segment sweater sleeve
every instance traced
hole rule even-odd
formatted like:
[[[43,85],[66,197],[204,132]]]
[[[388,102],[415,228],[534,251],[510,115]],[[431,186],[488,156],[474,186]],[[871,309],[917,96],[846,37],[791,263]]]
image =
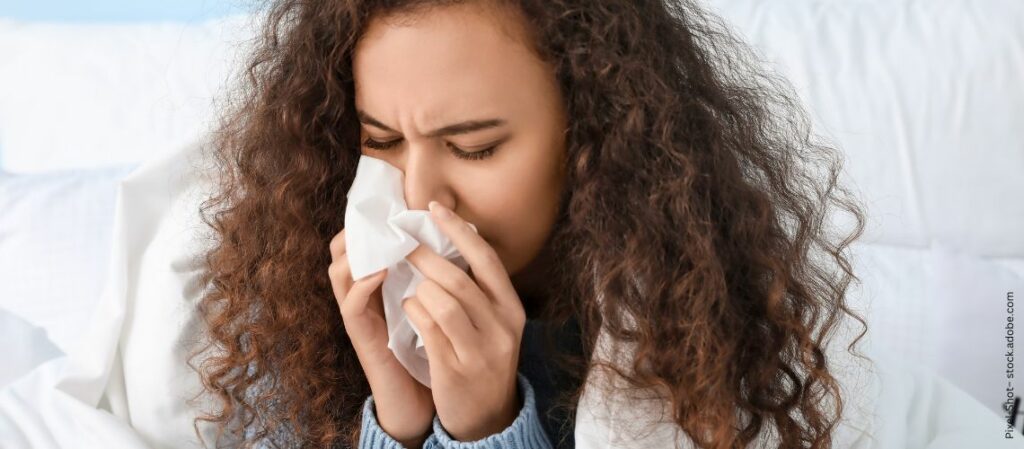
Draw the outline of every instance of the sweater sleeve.
[[[536,407],[536,401],[532,386],[526,377],[521,373],[517,373],[518,383],[524,398],[524,404],[514,421],[505,430],[478,440],[465,442],[456,440],[443,428],[436,413],[433,422],[433,433],[425,440],[424,449],[551,449],[552,445],[541,424]]]
[[[552,449],[552,445],[542,427],[537,413],[535,396],[532,386],[523,374],[517,372],[517,380],[524,399],[524,404],[516,418],[507,428],[500,432],[475,441],[466,442],[455,440],[442,426],[436,413],[433,422],[433,431],[424,442],[422,449]],[[376,418],[373,398],[371,394],[364,403],[359,444],[359,449],[408,449],[384,431],[380,426]]]

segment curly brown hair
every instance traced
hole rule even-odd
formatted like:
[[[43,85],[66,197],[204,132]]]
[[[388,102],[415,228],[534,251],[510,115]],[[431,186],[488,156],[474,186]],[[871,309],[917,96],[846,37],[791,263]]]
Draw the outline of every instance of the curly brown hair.
[[[603,362],[591,359],[599,329],[636,349],[629,366],[605,365],[635,388],[659,390],[679,427],[701,448],[744,448],[771,425],[783,448],[828,448],[842,411],[839,383],[827,364],[824,349],[841,319],[852,316],[864,327],[848,351],[866,334],[866,324],[846,302],[846,289],[855,278],[844,250],[863,232],[864,215],[857,199],[839,183],[841,154],[810,131],[810,122],[787,81],[765,69],[756,53],[732,34],[722,20],[689,0],[495,0],[523,15],[534,51],[555,69],[570,119],[566,136],[568,171],[560,217],[551,237],[557,261],[544,302],[542,318],[555,324],[578,318],[584,347],[582,357],[559,357],[559,363],[578,381]],[[213,137],[220,182],[216,193],[202,204],[203,218],[219,238],[206,260],[211,289],[198,306],[208,331],[206,344],[189,358],[205,357],[196,369],[221,408],[198,418],[217,425],[216,445],[228,433],[242,446],[354,447],[358,439],[361,407],[370,390],[339,315],[327,273],[331,260],[327,243],[343,227],[346,198],[360,155],[352,69],[352,50],[369,19],[382,15],[410,15],[459,0],[278,0],[269,6],[254,53]],[[851,213],[853,226],[843,239],[830,237],[832,206]],[[560,397],[560,404],[572,410],[585,385]]]

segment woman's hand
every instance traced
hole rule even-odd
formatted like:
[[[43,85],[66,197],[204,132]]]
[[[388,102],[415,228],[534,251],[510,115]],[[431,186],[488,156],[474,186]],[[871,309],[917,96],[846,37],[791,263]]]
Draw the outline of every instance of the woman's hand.
[[[334,293],[338,302],[345,329],[353,345],[374,397],[377,421],[381,428],[393,438],[409,448],[419,448],[432,431],[431,427],[435,411],[430,390],[412,377],[387,346],[388,336],[380,288],[386,275],[386,269],[357,281],[353,280],[347,255],[343,228],[330,242],[332,261],[328,271]]]
[[[517,371],[519,352],[525,321],[525,311],[506,270],[496,253],[463,219],[437,203],[431,202],[431,215],[469,264],[473,277],[423,244],[406,257],[425,277],[414,296],[403,301],[403,307],[421,334],[428,355],[433,397],[438,417],[445,430],[454,438],[461,441],[474,441],[499,432],[511,425],[522,406],[522,400],[517,392]]]

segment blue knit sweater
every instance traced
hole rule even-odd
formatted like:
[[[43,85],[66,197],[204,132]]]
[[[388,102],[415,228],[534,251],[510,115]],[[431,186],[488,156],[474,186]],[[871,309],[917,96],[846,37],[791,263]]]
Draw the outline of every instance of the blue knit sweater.
[[[436,414],[432,422],[433,431],[424,442],[422,449],[551,449],[552,445],[541,424],[536,407],[535,393],[528,379],[521,372],[517,372],[518,383],[525,402],[519,413],[510,426],[500,432],[475,441],[464,442],[455,440],[442,426]],[[364,403],[362,414],[362,424],[359,445],[359,449],[413,449],[404,447],[381,428],[376,418],[373,396],[371,394]]]

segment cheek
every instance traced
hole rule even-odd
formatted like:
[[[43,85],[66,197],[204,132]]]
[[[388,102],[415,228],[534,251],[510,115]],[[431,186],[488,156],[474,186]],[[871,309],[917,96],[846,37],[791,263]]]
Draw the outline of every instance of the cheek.
[[[507,177],[492,177],[484,187],[471,189],[462,195],[462,199],[474,212],[480,222],[478,226],[499,255],[508,270],[513,273],[526,265],[541,248],[554,222],[556,195],[553,186],[544,185],[529,176]]]

